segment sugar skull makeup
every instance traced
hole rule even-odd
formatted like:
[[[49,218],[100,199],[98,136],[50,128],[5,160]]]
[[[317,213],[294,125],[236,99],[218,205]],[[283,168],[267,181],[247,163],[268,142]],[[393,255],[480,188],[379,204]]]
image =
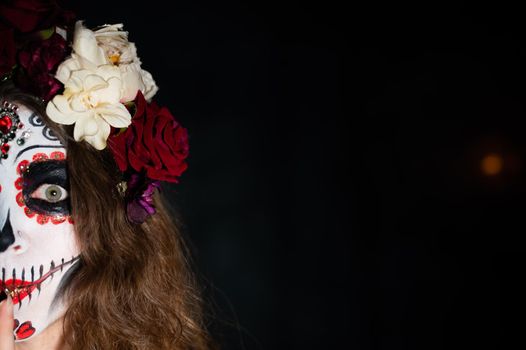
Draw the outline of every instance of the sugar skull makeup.
[[[13,297],[16,341],[27,340],[39,333],[64,314],[66,306],[57,293],[67,277],[73,271],[78,259],[79,251],[75,240],[74,227],[70,218],[69,187],[65,158],[66,150],[59,140],[43,122],[40,116],[22,105],[15,106],[6,102],[0,106],[0,288],[10,290]]]

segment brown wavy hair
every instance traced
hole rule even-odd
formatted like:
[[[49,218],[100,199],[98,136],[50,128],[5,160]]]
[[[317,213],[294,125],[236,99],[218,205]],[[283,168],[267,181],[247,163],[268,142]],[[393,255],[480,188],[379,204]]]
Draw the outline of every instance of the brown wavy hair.
[[[203,319],[202,301],[195,277],[191,269],[189,252],[183,241],[177,220],[172,220],[161,198],[157,194],[156,201],[157,213],[141,225],[133,225],[126,219],[125,206],[116,186],[121,180],[121,175],[109,150],[98,151],[86,143],[73,141],[71,127],[54,124],[46,115],[44,104],[30,95],[21,92],[9,84],[3,83],[0,87],[0,101],[5,100],[21,103],[39,113],[47,124],[61,140],[67,149],[67,163],[69,174],[71,206],[76,235],[81,252],[79,265],[61,291],[61,297],[66,298],[68,308],[64,316],[63,331],[65,342],[73,349],[85,350],[128,349],[208,349],[212,347]]]

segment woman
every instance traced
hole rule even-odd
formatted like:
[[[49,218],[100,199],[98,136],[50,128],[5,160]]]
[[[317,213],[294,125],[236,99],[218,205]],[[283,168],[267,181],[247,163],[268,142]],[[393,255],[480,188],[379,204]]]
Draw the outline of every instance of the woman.
[[[0,227],[0,283],[7,297],[0,306],[0,350],[19,349],[207,349],[209,342],[201,315],[201,300],[188,263],[188,254],[176,225],[170,219],[157,192],[161,181],[175,182],[186,168],[185,159],[188,153],[186,130],[175,121],[167,109],[159,107],[150,100],[158,89],[150,74],[142,69],[133,43],[129,43],[121,25],[105,26],[93,32],[77,21],[72,40],[66,39],[73,30],[62,22],[72,16],[58,16],[50,34],[20,41],[12,65],[0,72]],[[2,37],[0,42],[6,43],[37,31],[43,33],[40,27],[29,28],[12,28],[13,37]]]

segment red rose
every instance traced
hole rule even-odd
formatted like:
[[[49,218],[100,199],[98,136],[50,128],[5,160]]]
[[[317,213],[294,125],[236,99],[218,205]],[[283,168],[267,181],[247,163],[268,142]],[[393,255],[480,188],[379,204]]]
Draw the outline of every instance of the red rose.
[[[0,79],[5,74],[10,72],[16,63],[16,50],[14,38],[13,31],[12,29],[2,28],[2,25],[0,23]]]
[[[13,0],[9,1],[4,1],[0,2],[0,20],[10,27],[22,33],[28,33],[37,30],[47,29],[56,25],[64,25],[72,21],[74,16],[72,12],[61,9],[56,0]]]
[[[62,88],[62,84],[54,78],[54,74],[58,66],[64,59],[66,55],[66,42],[63,37],[55,32],[49,39],[34,41],[30,43],[18,53],[18,59],[20,66],[20,70],[17,75],[16,80],[17,85],[25,90],[34,94],[48,101]]]
[[[137,172],[145,172],[147,177],[153,180],[173,182],[178,182],[178,178],[187,168],[186,158],[189,152],[187,131],[177,122],[167,108],[160,108],[154,103],[148,105],[140,91],[135,99],[136,111],[131,124],[123,133],[110,137],[108,142],[120,170],[124,172],[132,169]]]

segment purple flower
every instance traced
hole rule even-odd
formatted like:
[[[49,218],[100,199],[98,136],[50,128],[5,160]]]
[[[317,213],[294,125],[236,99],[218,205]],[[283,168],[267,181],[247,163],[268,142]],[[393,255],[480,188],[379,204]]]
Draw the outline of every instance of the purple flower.
[[[152,181],[136,173],[132,174],[128,183],[127,214],[128,218],[132,223],[139,224],[143,223],[148,217],[156,213],[156,210],[154,204],[153,197],[155,190],[160,188],[160,181]]]

